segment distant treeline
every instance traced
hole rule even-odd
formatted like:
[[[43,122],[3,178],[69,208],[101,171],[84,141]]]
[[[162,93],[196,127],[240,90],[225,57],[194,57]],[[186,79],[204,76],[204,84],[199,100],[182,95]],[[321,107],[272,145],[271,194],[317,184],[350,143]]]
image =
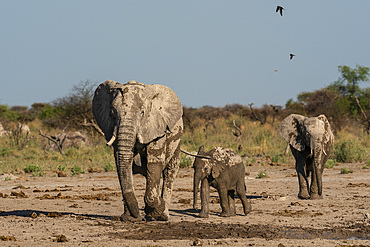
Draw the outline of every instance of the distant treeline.
[[[355,69],[345,66],[337,66],[341,76],[335,81],[328,86],[312,92],[302,92],[297,96],[297,100],[289,99],[284,106],[266,104],[261,107],[255,107],[252,101],[249,105],[233,104],[222,107],[205,106],[198,108],[188,107],[184,106],[184,113],[183,117],[185,129],[191,130],[199,126],[199,124],[212,124],[213,121],[219,118],[229,119],[232,115],[232,117],[238,116],[247,120],[256,121],[263,125],[270,122],[280,121],[286,116],[292,113],[295,113],[307,116],[316,116],[320,114],[325,114],[328,118],[335,130],[338,131],[348,125],[361,125],[369,134],[370,126],[370,121],[368,117],[370,114],[370,87],[364,88],[359,88],[359,83],[365,81],[369,81],[370,68],[357,65]],[[5,105],[0,105],[0,120],[5,127],[8,122],[22,122],[26,123],[32,121],[37,118],[41,120],[43,124],[49,127],[65,129],[65,128],[78,129],[84,126],[90,126],[95,123],[93,117],[91,109],[91,104],[93,96],[97,83],[92,83],[89,81],[83,81],[74,86],[68,95],[64,97],[56,99],[50,103],[34,103],[29,110],[27,106],[15,106],[9,107]]]

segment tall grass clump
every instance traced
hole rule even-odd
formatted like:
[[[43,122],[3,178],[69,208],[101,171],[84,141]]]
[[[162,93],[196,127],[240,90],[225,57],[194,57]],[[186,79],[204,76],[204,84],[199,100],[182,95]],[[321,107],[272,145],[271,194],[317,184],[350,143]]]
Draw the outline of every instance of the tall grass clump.
[[[366,157],[367,153],[366,149],[353,139],[348,139],[350,140],[344,140],[334,145],[334,153],[337,161],[339,162],[348,163],[359,162],[363,161]]]

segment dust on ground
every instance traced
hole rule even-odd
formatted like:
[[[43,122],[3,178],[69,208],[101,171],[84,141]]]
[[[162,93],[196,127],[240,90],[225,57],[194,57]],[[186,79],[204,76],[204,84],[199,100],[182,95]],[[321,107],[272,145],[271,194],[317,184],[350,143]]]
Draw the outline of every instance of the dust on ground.
[[[362,169],[363,164],[341,164],[333,168],[324,170],[323,187],[324,200],[301,200],[297,198],[298,184],[294,167],[290,165],[263,166],[259,165],[247,167],[246,183],[248,200],[252,203],[252,212],[245,217],[242,213],[242,203],[236,198],[237,216],[225,218],[219,216],[221,211],[217,191],[211,190],[210,218],[206,219],[197,218],[198,211],[192,209],[192,169],[181,169],[175,182],[170,211],[170,222],[120,222],[119,217],[123,209],[122,198],[116,173],[87,173],[72,177],[56,177],[51,173],[42,178],[23,174],[13,174],[0,178],[0,246],[56,246],[62,244],[66,246],[233,246],[370,246],[370,169]],[[144,207],[143,197],[145,190],[145,178],[139,175],[134,175],[134,182],[140,208]],[[342,167],[354,170],[352,174],[339,174]],[[266,169],[267,178],[255,179],[257,174]]]

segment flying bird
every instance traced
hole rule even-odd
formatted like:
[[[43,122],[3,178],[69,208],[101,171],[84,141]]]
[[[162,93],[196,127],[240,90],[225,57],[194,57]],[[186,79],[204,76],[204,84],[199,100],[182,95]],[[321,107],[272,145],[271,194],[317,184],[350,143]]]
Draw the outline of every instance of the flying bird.
[[[286,10],[281,6],[277,6],[276,11],[276,12],[280,12],[281,17],[283,14],[283,10]]]
[[[295,55],[294,54],[290,54],[290,60],[292,60]]]

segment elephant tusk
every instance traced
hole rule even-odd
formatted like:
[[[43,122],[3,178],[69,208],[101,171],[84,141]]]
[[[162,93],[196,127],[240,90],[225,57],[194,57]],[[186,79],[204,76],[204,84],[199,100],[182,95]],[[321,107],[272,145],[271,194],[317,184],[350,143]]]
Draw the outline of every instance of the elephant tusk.
[[[180,149],[181,151],[182,152],[189,155],[194,157],[207,159],[211,159],[211,157],[207,156],[193,154],[182,149]]]
[[[112,137],[106,144],[107,146],[111,146],[114,142],[116,139],[115,135],[114,137],[113,135]]]

